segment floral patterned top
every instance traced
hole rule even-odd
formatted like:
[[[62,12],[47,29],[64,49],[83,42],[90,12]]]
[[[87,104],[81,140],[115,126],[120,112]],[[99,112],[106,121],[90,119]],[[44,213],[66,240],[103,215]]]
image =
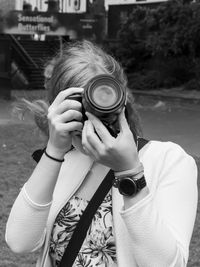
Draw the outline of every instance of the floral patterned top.
[[[91,267],[96,266],[107,267],[111,267],[117,266],[116,255],[116,250],[114,237],[113,224],[112,217],[111,192],[109,192],[100,206],[97,211],[88,230],[86,237],[72,267]],[[55,267],[59,266],[62,256],[67,246],[75,228],[82,214],[88,203],[88,201],[79,198],[75,196],[69,200],[59,213],[55,221],[52,232],[50,242],[50,257],[51,257],[53,266]]]

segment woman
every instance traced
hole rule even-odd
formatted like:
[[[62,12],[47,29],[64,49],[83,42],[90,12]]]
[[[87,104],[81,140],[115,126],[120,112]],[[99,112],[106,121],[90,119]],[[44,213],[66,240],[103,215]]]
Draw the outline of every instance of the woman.
[[[70,44],[64,50],[62,55],[56,58],[51,78],[48,82],[48,100],[50,106],[47,113],[49,129],[46,149],[31,176],[25,184],[18,196],[13,206],[7,223],[6,236],[7,243],[14,252],[19,253],[40,250],[40,255],[36,265],[41,267],[58,266],[79,220],[88,203],[110,169],[114,171],[115,177],[114,184],[96,212],[73,266],[87,266],[152,267],[186,266],[189,253],[189,245],[195,220],[197,204],[197,170],[195,162],[180,146],[171,142],[150,141],[138,152],[137,148],[138,140],[137,136],[141,136],[141,132],[138,117],[135,111],[131,96],[128,90],[126,77],[121,67],[114,59],[99,48],[87,41]],[[118,115],[119,131],[117,136],[113,137],[100,119],[86,111],[87,120],[83,120],[82,105],[79,101],[68,98],[74,94],[82,94],[86,85],[91,78],[102,74],[109,75],[118,80],[123,87],[127,89],[128,95],[126,106],[127,117],[122,109]],[[132,183],[143,182],[141,187],[134,192],[124,192],[116,181],[128,181]],[[36,104],[31,104],[31,109],[37,113],[36,118],[45,119],[44,112]]]

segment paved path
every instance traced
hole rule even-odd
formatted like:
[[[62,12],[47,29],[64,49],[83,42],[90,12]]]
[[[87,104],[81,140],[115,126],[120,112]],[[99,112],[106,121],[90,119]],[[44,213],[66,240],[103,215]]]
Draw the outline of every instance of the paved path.
[[[193,104],[191,105],[174,105],[166,104],[162,102],[158,102],[153,105],[147,106],[145,109],[145,105],[139,108],[140,115],[141,115],[144,132],[144,134],[147,138],[152,139],[167,141],[173,141],[179,144],[189,153],[196,156],[200,157],[200,105]]]

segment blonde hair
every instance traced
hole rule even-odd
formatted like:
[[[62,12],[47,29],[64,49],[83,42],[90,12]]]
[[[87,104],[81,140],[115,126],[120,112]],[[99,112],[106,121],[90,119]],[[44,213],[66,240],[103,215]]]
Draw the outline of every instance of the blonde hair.
[[[48,76],[48,82],[46,82],[47,97],[47,101],[35,101],[31,103],[26,100],[26,105],[30,111],[34,114],[36,123],[41,130],[46,134],[48,134],[47,126],[48,128],[47,120],[47,116],[48,107],[54,100],[59,93],[61,91],[67,88],[74,87],[84,87],[90,79],[99,74],[109,74],[120,81],[120,83],[128,90],[127,113],[127,118],[131,129],[134,135],[141,135],[142,134],[139,117],[134,107],[134,99],[127,86],[127,79],[122,67],[120,65],[112,56],[106,53],[99,47],[89,41],[84,40],[70,43],[65,45],[61,54],[56,55],[50,62],[51,66],[51,75]]]

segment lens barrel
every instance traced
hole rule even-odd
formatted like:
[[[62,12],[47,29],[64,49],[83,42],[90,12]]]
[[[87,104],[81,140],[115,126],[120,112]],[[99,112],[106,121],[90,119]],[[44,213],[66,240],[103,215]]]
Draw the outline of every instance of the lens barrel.
[[[109,120],[108,118],[116,113],[118,114],[122,109],[125,105],[126,99],[126,93],[125,89],[118,80],[117,80],[110,75],[106,75],[102,74],[104,75],[98,75],[93,78],[89,81],[84,89],[83,99],[83,103],[85,110],[86,110],[101,118],[106,118]]]

